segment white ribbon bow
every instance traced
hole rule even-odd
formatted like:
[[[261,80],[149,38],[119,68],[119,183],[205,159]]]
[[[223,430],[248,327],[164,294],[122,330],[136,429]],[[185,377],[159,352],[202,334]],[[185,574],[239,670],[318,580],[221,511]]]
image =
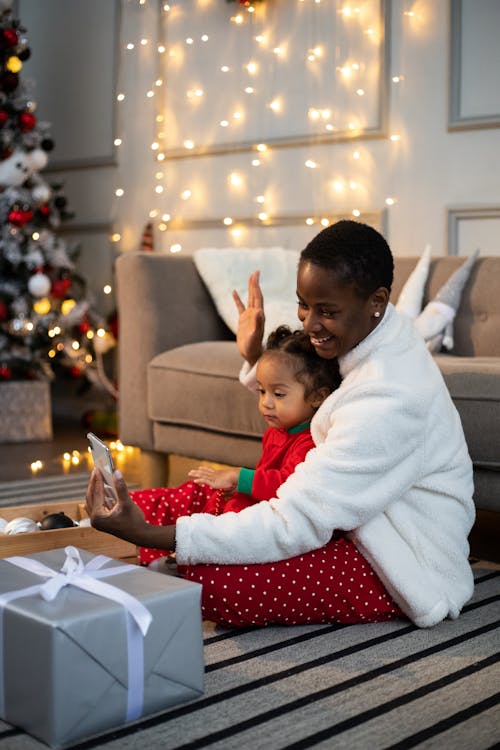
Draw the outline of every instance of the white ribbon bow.
[[[152,615],[140,601],[126,592],[99,579],[138,569],[133,565],[123,565],[101,569],[103,565],[111,561],[111,558],[101,555],[92,558],[87,564],[83,563],[78,549],[72,546],[65,547],[66,558],[60,572],[55,571],[39,561],[19,556],[5,558],[5,561],[37,575],[47,578],[46,582],[38,584],[19,590],[0,594],[0,717],[5,718],[5,701],[3,657],[3,622],[5,606],[12,600],[38,593],[47,601],[52,601],[64,586],[70,585],[121,604],[126,609],[126,619],[128,664],[128,683],[126,721],[131,721],[141,717],[143,709],[144,659],[143,640],[152,621]]]

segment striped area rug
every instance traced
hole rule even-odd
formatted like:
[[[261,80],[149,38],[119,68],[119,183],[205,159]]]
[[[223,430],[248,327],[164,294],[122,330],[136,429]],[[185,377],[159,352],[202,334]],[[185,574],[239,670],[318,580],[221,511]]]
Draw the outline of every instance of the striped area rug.
[[[278,627],[227,631],[205,622],[206,692],[200,699],[138,724],[77,746],[81,750],[193,750],[201,747],[216,750],[301,750],[305,748],[364,750],[407,750],[411,748],[450,750],[486,750],[500,745],[500,672],[499,667],[500,569],[475,568],[476,585],[474,595],[457,621],[447,621],[429,630],[420,630],[406,621],[367,625]],[[41,750],[44,746],[25,734],[0,722],[0,749],[5,750]]]
[[[41,477],[35,477],[25,480],[0,482],[0,509],[5,506],[47,502],[68,501],[79,501],[84,500],[89,479],[89,472],[80,472],[72,474]],[[130,489],[138,489],[137,485],[128,484]]]

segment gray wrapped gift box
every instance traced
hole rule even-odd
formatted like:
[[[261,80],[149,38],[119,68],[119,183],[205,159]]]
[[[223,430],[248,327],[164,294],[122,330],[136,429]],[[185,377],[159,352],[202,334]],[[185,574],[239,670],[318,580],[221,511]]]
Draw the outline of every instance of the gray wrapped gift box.
[[[65,585],[51,602],[43,599],[38,590],[30,595],[17,596],[21,589],[42,585],[47,579],[9,563],[8,559],[0,561],[0,629],[3,664],[3,687],[0,683],[0,711],[4,720],[21,728],[55,748],[62,748],[142,718],[160,713],[172,705],[197,698],[203,691],[204,668],[200,602],[201,586],[197,584],[105,558],[106,562],[95,577],[139,600],[151,614],[152,619],[145,637],[135,628],[140,637],[132,647],[129,634],[131,619],[122,605],[72,585]],[[59,573],[66,559],[66,550],[58,549],[21,558],[39,562]],[[84,564],[97,560],[92,554],[78,549]],[[144,708],[130,710],[131,690]],[[137,685],[137,666],[143,653],[143,679]],[[125,571],[109,576],[105,572],[122,565]],[[131,663],[135,685],[128,686],[128,676]]]

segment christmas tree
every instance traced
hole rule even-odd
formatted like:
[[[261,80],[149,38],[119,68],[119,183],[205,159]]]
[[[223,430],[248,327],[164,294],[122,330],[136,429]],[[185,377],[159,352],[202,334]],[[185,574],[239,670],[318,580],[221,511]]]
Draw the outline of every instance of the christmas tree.
[[[57,236],[57,230],[63,221],[71,217],[61,185],[47,183],[39,172],[48,164],[48,155],[54,146],[49,124],[38,120],[36,113],[37,106],[32,95],[33,83],[22,79],[22,65],[31,55],[25,31],[5,0],[0,5],[0,380],[51,378],[61,370],[90,381],[108,385],[102,365],[102,353],[115,344],[112,334],[106,330],[105,322],[95,309],[86,281],[77,271],[75,263],[78,248],[70,245]]]

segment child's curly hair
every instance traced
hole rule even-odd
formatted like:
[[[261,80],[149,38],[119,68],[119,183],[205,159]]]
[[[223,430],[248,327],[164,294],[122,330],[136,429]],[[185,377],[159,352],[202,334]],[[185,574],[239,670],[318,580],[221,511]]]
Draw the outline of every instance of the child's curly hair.
[[[287,325],[281,325],[269,334],[265,351],[279,351],[291,355],[296,363],[296,380],[304,385],[306,398],[319,389],[327,387],[331,392],[337,389],[341,383],[341,379],[337,359],[321,359],[315,351],[307,334],[302,330],[292,331]]]

